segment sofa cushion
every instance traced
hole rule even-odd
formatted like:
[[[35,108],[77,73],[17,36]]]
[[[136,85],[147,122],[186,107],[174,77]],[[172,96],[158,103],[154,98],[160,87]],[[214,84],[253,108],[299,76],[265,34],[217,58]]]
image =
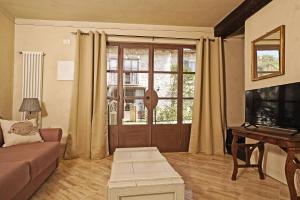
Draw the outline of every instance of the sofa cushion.
[[[34,179],[36,177],[48,167],[56,160],[58,159],[59,155],[60,146],[58,142],[46,142],[44,143],[39,143],[25,144],[8,147],[4,148],[0,148],[0,162],[26,161],[30,163],[30,169],[31,179]]]
[[[25,162],[21,161],[19,162],[0,162],[0,189],[1,199],[5,200],[6,199],[12,199],[19,192],[23,189],[30,180],[30,167],[28,162]]]
[[[3,147],[13,146],[14,145],[31,143],[38,142],[43,142],[37,127],[36,119],[21,121],[4,120],[0,119],[0,124],[3,134],[4,142]]]

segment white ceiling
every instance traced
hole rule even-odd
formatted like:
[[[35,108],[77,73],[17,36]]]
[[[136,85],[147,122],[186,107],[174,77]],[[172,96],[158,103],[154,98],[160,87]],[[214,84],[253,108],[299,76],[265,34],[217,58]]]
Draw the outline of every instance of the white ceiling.
[[[214,26],[244,0],[0,0],[0,8],[12,16],[18,18],[33,19],[56,20],[84,21],[103,22],[146,24],[171,25],[189,26],[210,27]]]

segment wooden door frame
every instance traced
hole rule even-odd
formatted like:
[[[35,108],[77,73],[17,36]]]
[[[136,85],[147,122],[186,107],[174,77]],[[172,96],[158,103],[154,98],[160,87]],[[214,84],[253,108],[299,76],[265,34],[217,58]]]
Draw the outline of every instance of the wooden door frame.
[[[133,71],[133,73],[143,73],[148,75],[148,91],[152,85],[150,78],[150,70],[152,65],[151,60],[151,46],[146,44],[141,45],[137,44],[123,43],[119,43],[118,47],[119,51],[119,56],[118,61],[119,59],[118,72],[119,81],[118,84],[118,90],[122,93],[119,93],[119,99],[120,99],[118,107],[119,108],[118,121],[118,132],[122,134],[124,134],[121,132],[130,132],[134,134],[135,134],[133,130],[139,130],[143,132],[145,134],[146,132],[146,143],[143,143],[143,146],[151,146],[151,121],[150,116],[151,116],[149,112],[150,108],[148,106],[147,109],[148,109],[147,116],[147,124],[143,125],[134,124],[132,125],[124,125],[122,119],[123,119],[124,105],[125,100],[127,99],[124,94],[124,82],[123,78],[124,72],[124,49],[129,48],[144,49],[148,49],[149,51],[148,66],[148,70],[146,71]],[[124,143],[120,140],[120,136],[119,134],[118,140],[118,144],[122,146],[121,144]],[[145,94],[143,100],[145,105]],[[143,98],[132,98],[135,99],[141,99]]]
[[[142,71],[142,73],[148,73],[148,88],[153,94],[154,88],[154,73],[160,73],[173,74],[169,72],[158,71],[154,71],[154,53],[155,49],[170,49],[178,51],[178,68],[177,72],[173,72],[178,75],[177,98],[172,98],[177,100],[177,124],[154,124],[153,112],[154,108],[152,100],[148,109],[147,125],[146,125],[149,131],[148,138],[148,146],[152,146],[154,142],[153,139],[153,127],[164,127],[170,130],[176,125],[179,132],[180,143],[179,146],[182,147],[182,151],[186,151],[188,147],[188,141],[187,137],[183,135],[183,131],[187,134],[189,139],[189,132],[191,125],[183,123],[183,100],[188,98],[183,98],[183,74],[184,76],[183,67],[184,63],[183,62],[184,55],[183,48],[195,49],[197,47],[194,45],[168,44],[139,43],[117,42],[109,42],[107,46],[118,46],[118,67],[117,71],[118,77],[118,113],[117,111],[118,118],[118,125],[109,126],[109,135],[110,153],[112,153],[116,147],[118,147],[120,143],[119,133],[121,126],[135,126],[133,125],[122,125],[122,115],[120,112],[124,109],[123,106],[124,102],[120,102],[123,98],[123,92],[121,95],[119,91],[123,91],[123,69],[124,55],[123,48],[138,48],[142,49],[145,48],[149,49],[149,61],[148,72]],[[173,99],[171,98],[157,98],[160,99]],[[144,126],[142,125],[135,125],[138,126]]]

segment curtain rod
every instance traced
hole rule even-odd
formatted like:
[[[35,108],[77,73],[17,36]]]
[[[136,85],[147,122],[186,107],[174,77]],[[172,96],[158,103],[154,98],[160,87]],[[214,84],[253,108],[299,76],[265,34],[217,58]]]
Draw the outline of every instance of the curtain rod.
[[[183,40],[187,40],[196,41],[201,39],[186,38],[172,37],[153,36],[138,36],[130,35],[114,34],[107,34],[107,36],[116,37],[125,37],[142,38],[149,38],[153,40],[154,42],[154,39],[166,39]],[[82,35],[87,35],[90,33],[81,32]],[[70,32],[74,35],[77,35],[77,32]],[[208,38],[210,39],[209,40],[214,41],[216,40],[212,38]]]

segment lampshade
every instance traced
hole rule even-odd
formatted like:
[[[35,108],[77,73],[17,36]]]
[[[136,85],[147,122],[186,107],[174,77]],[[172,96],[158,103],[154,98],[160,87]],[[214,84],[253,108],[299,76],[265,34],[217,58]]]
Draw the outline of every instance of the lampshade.
[[[40,112],[41,110],[41,109],[38,98],[24,98],[20,108],[19,111],[22,112]]]

